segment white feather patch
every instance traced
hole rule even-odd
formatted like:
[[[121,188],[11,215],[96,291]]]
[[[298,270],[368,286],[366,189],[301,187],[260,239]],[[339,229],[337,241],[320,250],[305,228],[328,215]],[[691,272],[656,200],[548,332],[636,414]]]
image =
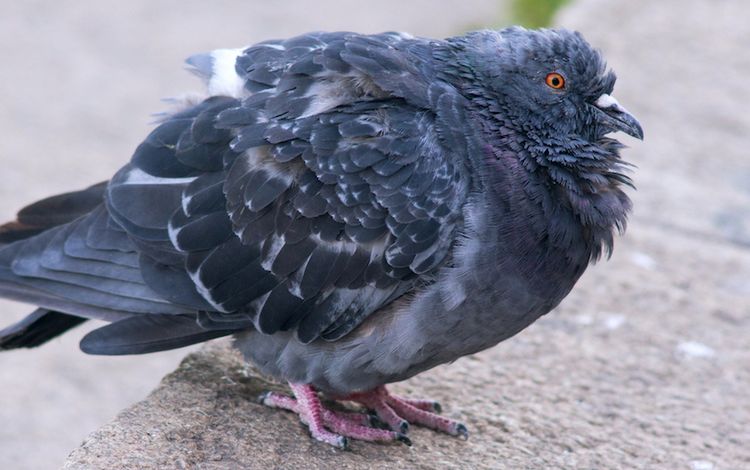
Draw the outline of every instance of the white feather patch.
[[[323,81],[313,83],[305,95],[312,98],[309,106],[300,117],[302,118],[316,115],[336,107],[352,99],[352,95],[347,88],[337,81]]]
[[[221,307],[213,298],[209,290],[203,283],[200,278],[200,270],[193,272],[187,269],[187,272],[194,284],[198,293],[211,305],[218,311],[223,312],[227,312],[227,310]]]
[[[596,100],[595,104],[598,108],[603,109],[608,109],[614,107],[620,107],[619,102],[615,98],[608,94],[603,94]]]
[[[177,228],[173,225],[172,221],[169,221],[167,228],[168,234],[170,241],[175,248],[179,250],[177,238],[178,235],[181,230],[181,228]]]
[[[284,239],[276,235],[272,235],[270,239],[266,240],[266,243],[271,243],[267,250],[267,256],[262,260],[261,265],[265,270],[271,272],[273,263],[281,250],[284,246]]]
[[[121,184],[134,184],[145,185],[150,184],[173,185],[177,185],[189,183],[196,179],[196,177],[174,178],[169,178],[157,177],[149,174],[138,168],[132,168],[127,174],[127,179]]]
[[[244,81],[237,73],[235,69],[235,64],[238,56],[241,55],[245,48],[239,48],[235,49],[219,49],[211,52],[211,56],[213,60],[213,73],[208,83],[208,89],[210,96],[221,95],[239,98],[246,96],[244,85]]]

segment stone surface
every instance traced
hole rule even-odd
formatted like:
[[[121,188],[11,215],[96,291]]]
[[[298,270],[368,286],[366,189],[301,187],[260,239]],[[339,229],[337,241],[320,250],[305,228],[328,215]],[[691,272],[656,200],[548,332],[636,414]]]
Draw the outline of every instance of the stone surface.
[[[160,99],[200,88],[200,80],[183,70],[182,60],[192,54],[220,47],[236,47],[272,37],[284,37],[312,30],[353,30],[373,32],[396,29],[429,36],[447,36],[502,16],[502,3],[497,0],[442,0],[439,6],[428,0],[366,2],[361,0],[347,2],[290,0],[282,2],[235,0],[212,2],[185,0],[102,2],[91,0],[0,2],[0,130],[0,222],[10,219],[19,207],[51,194],[81,188],[105,179],[123,165],[151,128],[151,113],[169,109]],[[111,420],[118,411],[144,397],[186,355],[184,350],[138,357],[107,358],[82,355],[76,343],[93,325],[80,328],[36,350],[12,351],[0,355],[0,469],[31,470],[59,467],[72,448],[80,444],[87,434]],[[0,300],[0,328],[24,317],[33,307]],[[424,12],[429,9],[429,21],[424,21]]]
[[[750,162],[746,144],[750,123],[745,107],[750,97],[744,78],[750,74],[750,64],[744,45],[750,43],[746,23],[750,5],[742,0],[706,2],[699,0],[579,0],[559,16],[559,24],[581,30],[591,42],[603,49],[620,78],[615,96],[643,121],[647,141],[633,144],[627,155],[637,166],[636,210],[627,235],[618,243],[612,260],[595,265],[558,309],[516,337],[492,349],[433,370],[392,388],[403,394],[438,398],[448,416],[464,419],[472,435],[466,442],[417,428],[412,431],[413,447],[352,443],[352,451],[342,452],[312,441],[294,415],[255,404],[256,394],[269,385],[244,366],[222,340],[192,355],[145,400],[126,410],[71,453],[65,468],[423,468],[600,469],[604,468],[727,469],[750,468],[750,397],[746,391],[750,378],[750,242]]]

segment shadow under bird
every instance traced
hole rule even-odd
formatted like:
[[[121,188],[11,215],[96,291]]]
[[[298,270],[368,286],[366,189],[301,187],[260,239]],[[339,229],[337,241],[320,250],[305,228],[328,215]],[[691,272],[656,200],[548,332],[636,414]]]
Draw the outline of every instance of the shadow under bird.
[[[614,232],[624,229],[631,203],[622,188],[632,185],[619,154],[622,144],[608,135],[617,130],[642,139],[641,125],[611,96],[616,78],[599,55],[578,32],[514,28],[479,31],[439,41],[402,34],[315,33],[189,57],[189,68],[205,80],[208,91],[202,99],[186,99],[179,110],[166,116],[135,151],[130,161],[107,182],[37,202],[20,211],[17,220],[0,227],[0,296],[39,306],[26,318],[0,332],[0,349],[35,347],[90,318],[111,322],[83,337],[80,349],[89,354],[117,355],[156,352],[232,334],[244,356],[266,374],[289,383],[294,397],[269,392],[260,398],[264,405],[296,411],[315,439],[346,448],[347,438],[408,443],[409,422],[466,438],[466,426],[441,416],[436,402],[391,395],[385,385],[487,348],[514,335],[559,304],[591,262],[612,250]],[[361,403],[372,415],[326,409],[320,397]]]

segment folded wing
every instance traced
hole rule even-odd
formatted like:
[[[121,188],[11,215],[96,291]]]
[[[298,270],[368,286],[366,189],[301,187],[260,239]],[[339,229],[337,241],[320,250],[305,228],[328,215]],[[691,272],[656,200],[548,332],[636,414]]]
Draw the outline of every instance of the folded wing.
[[[105,312],[118,309],[128,313],[122,321],[88,337],[85,347],[92,352],[112,354],[142,352],[179,346],[252,326],[267,334],[293,329],[301,341],[335,340],[347,334],[366,317],[419,284],[430,283],[435,270],[446,263],[458,229],[469,185],[462,96],[433,76],[429,68],[430,43],[393,33],[371,36],[348,33],[317,33],[281,41],[262,43],[244,50],[236,59],[234,72],[244,85],[229,96],[213,96],[164,120],[137,149],[131,161],[111,179],[104,195],[106,204],[73,223],[40,236],[13,265],[13,276],[32,279],[50,295],[76,302],[85,292],[87,304]],[[78,258],[54,261],[54,251],[59,248],[78,253]],[[211,84],[210,61],[192,59]]]

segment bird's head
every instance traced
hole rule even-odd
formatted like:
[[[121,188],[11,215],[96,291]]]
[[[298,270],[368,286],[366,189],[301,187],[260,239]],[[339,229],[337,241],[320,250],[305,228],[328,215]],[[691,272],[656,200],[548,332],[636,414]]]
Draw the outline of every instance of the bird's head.
[[[476,124],[485,158],[479,160],[478,169],[506,169],[516,161],[535,176],[536,186],[523,186],[536,198],[544,187],[551,192],[553,204],[540,204],[548,218],[557,222],[544,226],[545,233],[555,243],[570,248],[570,241],[584,233],[593,260],[603,252],[611,253],[614,228],[624,230],[631,203],[621,186],[632,185],[619,154],[622,144],[606,135],[619,130],[639,139],[643,138],[642,126],[611,96],[616,79],[599,52],[592,48],[579,33],[561,29],[527,30],[518,26],[498,31],[479,31],[449,40],[444,59],[446,77],[467,99]],[[486,186],[494,189],[494,194],[506,194],[508,185],[505,171],[482,172]],[[576,233],[577,224],[562,222],[565,217],[578,221],[585,231]]]
[[[576,137],[593,143],[609,132],[620,131],[640,139],[644,136],[639,122],[612,97],[616,76],[607,67],[602,55],[590,46],[580,33],[562,29],[527,30],[518,26],[498,31],[479,31],[463,37],[461,59],[462,65],[470,70],[483,93],[491,92],[494,111],[508,119],[525,133],[535,136],[564,137]]]

